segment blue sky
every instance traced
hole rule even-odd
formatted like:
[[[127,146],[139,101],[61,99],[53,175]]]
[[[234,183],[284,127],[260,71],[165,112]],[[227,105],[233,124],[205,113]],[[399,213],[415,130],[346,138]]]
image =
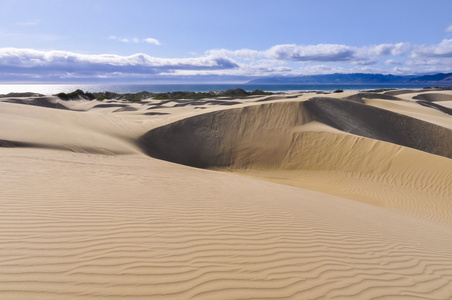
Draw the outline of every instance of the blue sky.
[[[452,72],[452,0],[328,0],[296,1],[240,0],[214,1],[134,0],[120,1],[72,0],[1,0],[0,19],[0,82],[62,81],[69,82],[111,81],[182,82],[216,81],[239,82],[261,76],[291,76],[336,73],[352,73],[417,74]]]

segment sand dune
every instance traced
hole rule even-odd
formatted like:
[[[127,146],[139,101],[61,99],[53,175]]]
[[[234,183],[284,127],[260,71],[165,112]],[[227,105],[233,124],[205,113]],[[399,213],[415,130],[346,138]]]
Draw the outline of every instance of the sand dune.
[[[0,134],[0,140],[9,141],[18,145],[29,144],[40,148],[63,149],[79,152],[102,153],[114,153],[119,154],[132,153],[136,153],[136,149],[131,142],[134,134],[140,135],[140,125],[131,123],[121,119],[97,114],[89,114],[71,111],[66,111],[26,105],[20,105],[8,103],[0,103],[0,124],[2,131]]]
[[[285,102],[220,111],[188,118],[150,131],[140,139],[140,144],[150,156],[192,166],[207,168],[226,168],[240,171],[244,169],[248,175],[271,178],[277,181],[348,197],[421,215],[425,218],[450,223],[452,208],[452,161],[400,146],[407,146],[451,158],[452,133],[449,129],[389,111],[350,101],[327,98],[313,98],[304,102]],[[312,172],[307,175],[306,171],[329,171],[328,181],[335,180],[335,185],[317,178],[317,185],[305,185],[303,176],[312,176]],[[343,181],[350,185],[355,181],[372,182],[372,187],[366,188],[364,183],[345,191]],[[423,201],[434,201],[435,205],[431,207],[424,205]],[[316,128],[312,129],[313,122],[318,124]],[[411,165],[413,161],[418,162],[416,166]]]
[[[386,110],[347,100],[315,97],[305,102],[284,102],[244,107],[232,110],[223,110],[184,119],[150,131],[139,140],[139,144],[151,156],[196,167],[258,167],[279,168],[291,147],[298,147],[291,145],[302,125],[311,121],[317,121],[342,131],[378,140],[389,142],[443,156],[452,158],[452,131],[447,128]]]
[[[397,101],[401,100],[401,99],[397,97],[390,94],[385,94],[369,92],[360,92],[344,98],[345,99],[359,102],[364,103],[363,98],[370,99],[377,99],[390,100]]]
[[[11,98],[9,97],[5,99],[3,99],[3,102],[19,104],[33,105],[43,107],[61,109],[68,109],[68,107],[67,107],[61,103],[57,97],[46,97],[42,96],[44,97],[31,97]]]
[[[413,97],[413,99],[417,99],[422,100],[434,102],[443,101],[452,101],[452,93],[447,94],[445,93],[422,93],[418,95]]]
[[[301,108],[304,103],[296,102],[283,102],[243,107],[230,110],[223,110],[184,119],[150,131],[139,139],[139,144],[150,156],[196,167],[223,167],[257,165],[277,166],[283,158],[289,147],[293,128],[309,121],[309,116],[305,114]]]
[[[315,115],[314,119],[343,131],[412,148],[447,157],[452,159],[452,153],[450,145],[452,145],[452,131],[446,128],[427,122],[389,111],[350,101],[344,100],[313,98],[305,103],[307,107]]]
[[[384,93],[336,94],[317,99],[315,94],[266,96],[242,99],[167,102],[151,99],[137,103],[118,101],[80,101],[62,102],[66,110],[28,99],[11,103],[10,99],[0,99],[0,278],[0,298],[9,299],[414,299],[450,299],[452,295],[452,169],[451,116],[433,108],[419,105],[412,94],[426,91],[406,91],[388,98]]]
[[[444,224],[450,226],[452,218],[452,163],[450,159],[439,157],[396,145],[351,135],[326,132],[303,132],[295,138],[293,145],[284,162],[284,168],[277,170],[234,170],[251,176],[302,187],[392,209],[421,219]]]

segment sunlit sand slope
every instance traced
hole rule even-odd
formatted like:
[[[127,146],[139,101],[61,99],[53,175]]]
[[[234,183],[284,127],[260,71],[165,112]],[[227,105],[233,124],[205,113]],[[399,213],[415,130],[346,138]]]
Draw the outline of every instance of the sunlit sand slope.
[[[2,165],[0,227],[0,295],[6,299],[228,299],[331,299],[412,298],[446,299],[452,295],[452,232],[443,227],[376,206],[296,188],[233,175],[175,165],[138,155],[120,156],[101,156],[90,154],[14,148],[1,150],[0,161]]]

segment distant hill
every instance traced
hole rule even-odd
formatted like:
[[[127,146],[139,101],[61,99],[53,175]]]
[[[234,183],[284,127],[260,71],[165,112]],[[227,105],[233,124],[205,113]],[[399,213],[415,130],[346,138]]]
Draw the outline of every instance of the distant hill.
[[[439,82],[452,84],[452,73],[437,73],[439,74],[431,75],[426,75],[410,79],[410,81],[415,82]]]
[[[356,73],[348,74],[342,74],[336,73],[335,74],[302,76],[291,77],[279,76],[258,78],[247,83],[253,84],[374,84],[395,83],[437,83],[452,84],[452,73],[445,74],[441,73],[440,74],[419,76],[414,75],[402,76],[392,75]]]

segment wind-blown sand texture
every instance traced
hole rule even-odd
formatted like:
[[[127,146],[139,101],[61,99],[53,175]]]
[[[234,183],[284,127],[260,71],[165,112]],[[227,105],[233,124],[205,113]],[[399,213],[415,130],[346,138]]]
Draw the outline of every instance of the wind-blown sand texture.
[[[253,97],[240,99],[160,100],[149,99],[134,103],[117,100],[91,101],[64,101],[52,96],[0,98],[0,299],[452,299],[452,116],[448,113],[451,91],[437,89],[319,95],[307,93]]]

